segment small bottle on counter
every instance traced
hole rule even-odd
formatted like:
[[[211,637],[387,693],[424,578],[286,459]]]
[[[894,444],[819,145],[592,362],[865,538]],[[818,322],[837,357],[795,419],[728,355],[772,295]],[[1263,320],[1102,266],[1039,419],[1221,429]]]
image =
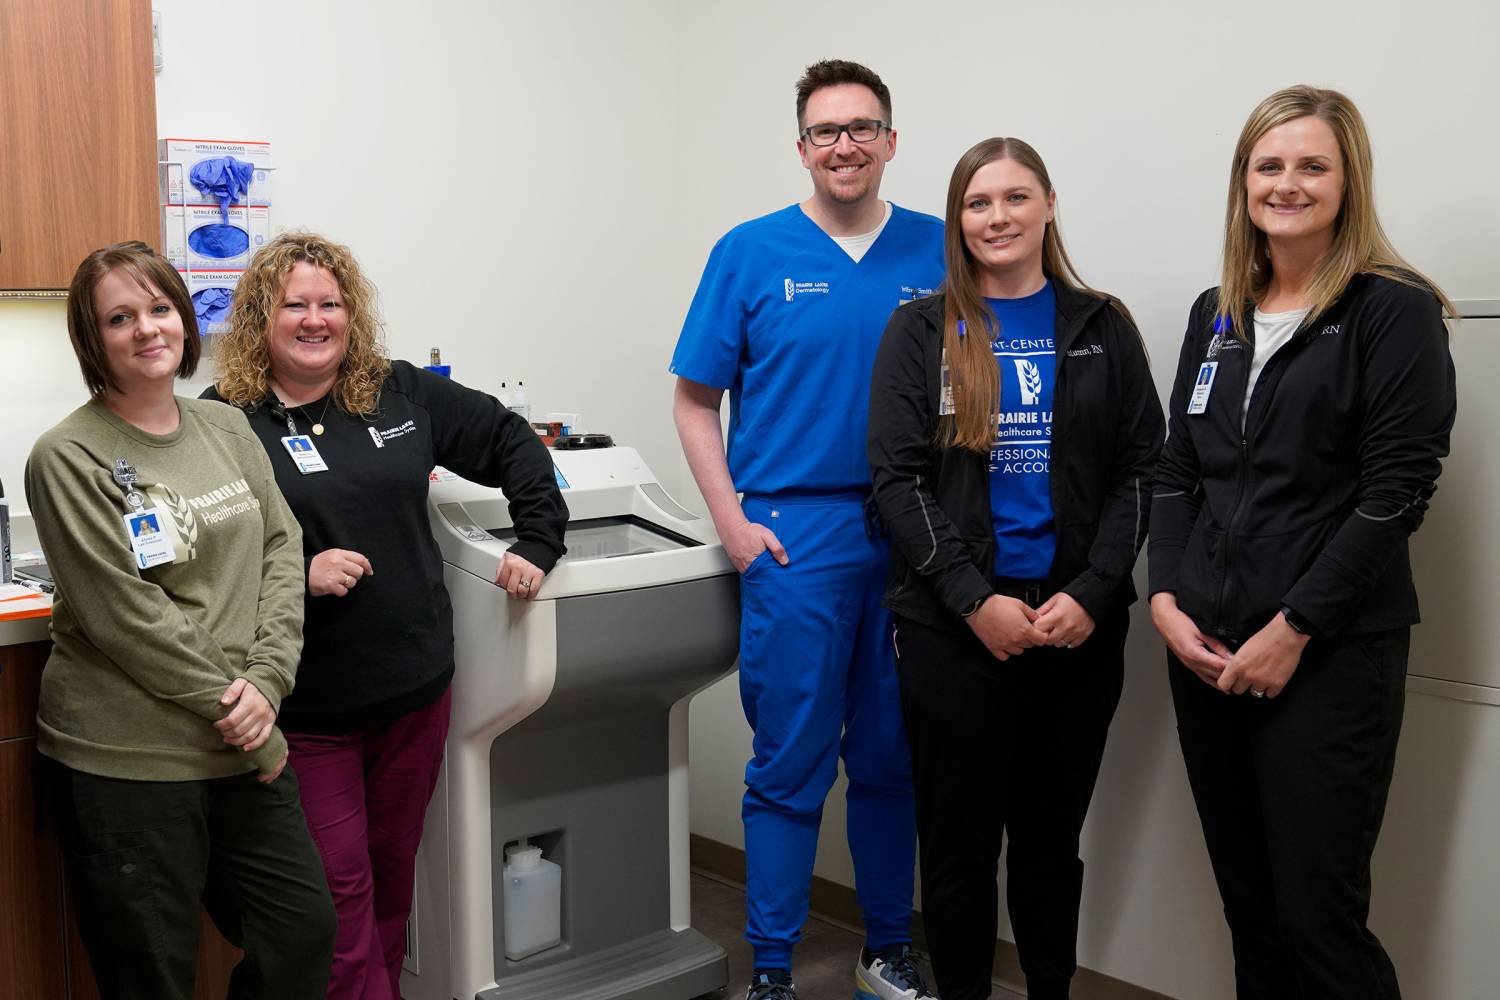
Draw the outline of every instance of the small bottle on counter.
[[[451,366],[442,363],[440,350],[437,346],[430,349],[430,362],[425,368],[426,371],[432,372],[446,378],[451,378]]]
[[[8,503],[4,496],[3,484],[0,484],[0,585],[12,583],[12,563],[11,540]]]
[[[506,404],[508,408],[517,413],[529,422],[531,410],[524,387],[524,382],[518,380],[517,386],[510,400]]]

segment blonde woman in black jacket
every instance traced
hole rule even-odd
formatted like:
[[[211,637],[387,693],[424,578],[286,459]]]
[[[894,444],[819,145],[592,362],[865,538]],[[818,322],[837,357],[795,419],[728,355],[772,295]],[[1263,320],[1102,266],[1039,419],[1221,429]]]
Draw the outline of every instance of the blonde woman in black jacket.
[[[1082,874],[1078,840],[1122,686],[1127,607],[1136,597],[1130,574],[1146,532],[1152,472],[1161,443],[1163,420],[1140,338],[1123,304],[1082,284],[1066,255],[1055,220],[1056,200],[1045,166],[1030,145],[1013,138],[982,141],[961,158],[950,181],[945,232],[947,278],[941,293],[897,309],[882,341],[873,374],[868,445],[876,503],[895,543],[885,604],[894,612],[903,710],[914,765],[924,915],[939,993],[947,1000],[985,1000],[989,997],[997,918],[996,864],[1008,835],[1008,903],[1030,998],[1066,998],[1073,970]]]
[[[1192,309],[1170,404],[1170,429],[1153,502],[1150,578],[1153,621],[1166,642],[1180,741],[1231,932],[1239,1000],[1393,1000],[1400,995],[1391,961],[1367,926],[1371,858],[1386,801],[1401,721],[1410,626],[1419,620],[1407,549],[1435,487],[1455,413],[1454,373],[1442,318],[1445,296],[1395,254],[1374,215],[1369,138],[1353,102],[1334,91],[1297,86],[1271,95],[1250,114],[1237,144],[1231,169],[1222,286],[1201,296]]]

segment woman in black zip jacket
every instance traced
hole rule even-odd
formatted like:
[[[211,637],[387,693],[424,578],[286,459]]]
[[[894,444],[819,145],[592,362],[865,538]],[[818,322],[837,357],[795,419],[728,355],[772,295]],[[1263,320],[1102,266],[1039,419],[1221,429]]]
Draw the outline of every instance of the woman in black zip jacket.
[[[1170,433],[1155,483],[1149,565],[1153,621],[1165,640],[1181,745],[1233,941],[1240,1000],[1390,1000],[1399,996],[1393,964],[1366,925],[1370,890],[1369,864],[1384,810],[1401,721],[1409,632],[1419,618],[1407,549],[1435,487],[1455,413],[1455,383],[1441,311],[1449,304],[1437,287],[1405,264],[1386,239],[1373,208],[1370,147],[1362,120],[1350,100],[1334,91],[1297,86],[1271,95],[1251,113],[1237,143],[1230,175],[1222,286],[1199,297],[1191,312],[1170,404]]]
[[[1008,905],[1031,999],[1066,998],[1073,970],[1082,875],[1079,838],[1122,683],[1127,607],[1136,597],[1130,573],[1146,533],[1152,474],[1164,425],[1141,340],[1123,304],[1082,284],[1067,257],[1055,220],[1055,195],[1041,158],[1021,139],[989,139],[968,150],[954,169],[948,192],[945,236],[946,278],[942,293],[898,308],[884,335],[873,373],[868,442],[875,501],[895,543],[885,605],[893,611],[904,717],[913,760],[924,914],[938,989],[945,1000],[985,1000],[989,996],[997,918],[996,865],[1007,834]]]

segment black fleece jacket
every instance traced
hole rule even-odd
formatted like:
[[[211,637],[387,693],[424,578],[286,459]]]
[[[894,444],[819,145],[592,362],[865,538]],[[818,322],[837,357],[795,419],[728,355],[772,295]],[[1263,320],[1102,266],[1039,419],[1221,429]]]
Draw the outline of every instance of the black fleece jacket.
[[[288,433],[286,418],[264,404],[246,415],[270,457],[278,484],[302,528],[305,562],[328,548],[344,548],[365,554],[375,570],[344,596],[306,597],[304,644],[295,691],[284,701],[277,724],[287,731],[338,733],[384,724],[435,700],[446,689],[454,669],[451,603],[443,581],[443,563],[426,513],[430,471],[440,465],[470,480],[503,489],[518,535],[512,551],[548,572],[565,550],[563,539],[568,513],[557,484],[550,455],[525,420],[488,395],[395,360],[372,419],[354,417],[320,399],[289,410],[299,434],[309,434],[314,419],[325,424],[325,433],[312,439],[330,470],[301,476],[280,440]],[[219,399],[211,387],[203,398]]]
[[[1150,592],[1174,591],[1178,605],[1204,632],[1239,641],[1257,632],[1285,605],[1300,615],[1321,635],[1357,634],[1415,624],[1419,618],[1407,547],[1434,491],[1456,412],[1455,375],[1438,301],[1428,290],[1376,275],[1359,275],[1330,310],[1310,320],[1268,360],[1258,379],[1242,429],[1241,416],[1253,353],[1253,309],[1246,308],[1235,321],[1249,343],[1213,329],[1218,289],[1203,293],[1192,308],[1170,401],[1169,437],[1158,468],[1149,556]],[[1186,413],[1202,364],[1211,360],[1219,364],[1204,414]]]
[[[1136,599],[1131,571],[1147,532],[1152,474],[1163,436],[1163,418],[1139,332],[1119,309],[1095,296],[1056,286],[1056,373],[1049,482],[1058,544],[1043,596],[1060,590],[1069,594],[1097,620]],[[937,445],[944,295],[937,295],[901,306],[889,322],[874,365],[867,446],[876,505],[896,544],[884,604],[897,614],[940,628],[962,629],[961,612],[991,592],[995,544],[989,501],[989,455]]]

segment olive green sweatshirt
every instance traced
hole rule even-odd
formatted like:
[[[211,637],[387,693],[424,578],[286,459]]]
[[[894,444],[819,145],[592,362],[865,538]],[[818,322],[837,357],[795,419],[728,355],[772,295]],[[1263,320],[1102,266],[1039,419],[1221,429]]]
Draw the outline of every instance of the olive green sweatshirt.
[[[80,407],[36,441],[26,468],[26,496],[56,585],[51,624],[54,646],[42,677],[39,717],[39,751],[78,771],[116,778],[163,781],[206,779],[274,768],[287,750],[279,729],[253,754],[227,745],[212,724],[230,711],[219,700],[232,681],[244,675],[277,709],[291,689],[300,654],[304,589],[301,532],[276,485],[267,455],[239,410],[219,403],[177,398],[181,424],[173,434],[155,435],[136,428],[96,401]],[[172,543],[173,561],[139,570],[123,517],[130,511],[125,490],[112,475],[119,458],[136,469],[136,488]]]

